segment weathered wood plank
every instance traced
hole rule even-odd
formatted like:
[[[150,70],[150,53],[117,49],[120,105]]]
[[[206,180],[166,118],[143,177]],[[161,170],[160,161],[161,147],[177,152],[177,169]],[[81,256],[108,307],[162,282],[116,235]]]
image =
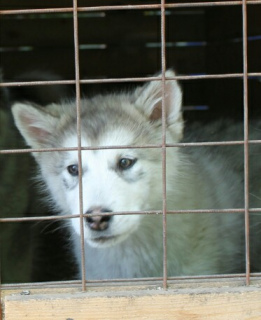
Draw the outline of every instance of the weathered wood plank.
[[[194,289],[189,291],[186,289],[163,291],[157,290],[122,291],[56,294],[55,293],[30,295],[28,296],[17,294],[4,297],[3,301],[4,305],[5,320],[32,320],[39,319],[43,320],[86,319],[150,319],[179,320],[201,319],[212,320],[225,319],[234,320],[249,319],[254,320],[261,319],[261,288],[255,287],[241,287],[237,288],[230,288]]]

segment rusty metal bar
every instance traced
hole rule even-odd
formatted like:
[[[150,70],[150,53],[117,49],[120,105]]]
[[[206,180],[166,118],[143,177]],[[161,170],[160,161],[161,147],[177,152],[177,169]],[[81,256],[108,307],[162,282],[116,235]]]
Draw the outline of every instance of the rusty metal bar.
[[[81,252],[81,259],[82,281],[82,290],[86,292],[86,285],[85,278],[86,280],[85,269],[85,251],[84,236],[83,203],[83,196],[82,173],[82,157],[81,134],[81,105],[80,82],[79,57],[79,49],[78,18],[78,5],[77,0],[73,0],[73,15],[74,37],[74,47],[75,63],[76,97],[76,104],[77,126],[77,145],[78,157],[79,179],[79,196],[80,230]]]
[[[41,221],[62,220],[79,218],[81,214],[77,214],[44,216],[24,217],[0,218],[0,223],[26,222]],[[200,213],[207,214],[214,213],[218,214],[245,213],[245,208],[228,208],[226,209],[192,209],[172,210],[168,210],[166,214],[202,214]],[[116,212],[100,213],[94,214],[97,216],[103,216],[126,215],[154,215],[163,214],[163,210],[147,210],[145,211],[124,211]],[[249,212],[261,214],[261,208],[249,208]],[[83,214],[83,217],[90,217],[92,214]]]
[[[58,281],[42,282],[10,284],[0,284],[0,289],[3,290],[30,288],[34,289],[35,288],[57,288],[68,287],[68,285],[73,286],[81,286],[81,280],[76,280],[74,281]],[[110,280],[112,279],[96,280],[86,280],[86,284],[96,286],[100,284],[102,285],[105,283],[109,285],[126,284],[139,284],[142,282],[149,284],[157,285],[158,281],[162,282],[163,278],[161,277],[152,277],[148,278],[116,279]],[[195,276],[191,276],[169,277],[168,280],[171,281],[176,281],[199,280],[211,280],[213,281],[221,279],[231,279],[231,280],[235,279],[240,280],[245,278],[245,273],[241,273],[239,274],[225,274],[213,275]],[[250,275],[253,279],[257,278],[259,280],[261,273],[251,273]]]
[[[215,142],[217,141],[209,142],[192,142],[184,143],[166,144],[166,148],[179,147],[187,147],[210,146],[227,146],[240,145],[244,145],[244,140],[240,140],[236,141],[221,141]],[[10,149],[0,150],[0,154],[12,154],[23,153],[46,152],[52,152],[56,151],[60,152],[73,151],[77,151],[79,147],[70,147],[66,148],[57,148],[35,149],[28,149],[30,148],[22,149]],[[160,148],[163,146],[160,144],[147,144],[143,145],[125,145],[127,146],[119,145],[103,146],[81,147],[81,150],[100,150],[123,149],[137,149],[156,148]],[[251,144],[260,144],[261,140],[249,140],[248,143]]]
[[[77,10],[79,12],[105,11],[118,10],[146,10],[151,9],[149,10],[161,9],[161,4],[150,4],[146,5],[142,4],[140,5],[125,5],[105,6],[83,7],[78,7]],[[0,10],[0,15],[28,14],[54,13],[73,13],[73,7],[68,7],[66,8],[54,8],[32,9],[24,9],[4,10]],[[172,8],[201,7],[208,7],[223,6],[242,5],[243,1],[225,1],[227,2],[217,1],[213,2],[209,1],[210,2],[201,2],[191,3],[189,2],[183,3],[165,4],[165,8],[169,9]],[[261,0],[251,0],[246,2],[253,5],[261,3]]]
[[[162,75],[161,73],[162,86],[161,90],[162,98],[162,146],[161,150],[162,154],[162,206],[163,218],[162,216],[163,222],[163,287],[166,291],[167,287],[167,211],[166,178],[166,123],[167,119],[166,94],[166,74],[165,76],[166,70],[166,31],[165,8],[165,0],[161,0],[161,69]]]
[[[243,31],[242,29],[243,37],[243,75],[244,73],[243,82],[244,108],[244,190],[245,212],[245,246],[246,268],[246,285],[250,284],[250,243],[249,235],[250,231],[249,220],[249,142],[248,144],[249,138],[248,111],[248,78],[247,74],[248,70],[248,63],[247,40],[247,2],[248,1],[244,0],[242,4],[242,13]]]
[[[79,84],[88,84],[111,83],[135,82],[154,81],[160,81],[162,77],[149,76],[145,77],[118,78],[96,79],[89,79],[79,80]],[[220,79],[243,78],[245,73],[230,73],[228,74],[220,74],[198,75],[178,75],[174,77],[168,78],[166,79],[170,80],[195,80],[216,79]],[[2,82],[0,83],[0,87],[32,86],[51,85],[63,85],[74,84],[77,82],[74,80],[53,80],[51,81],[36,81]],[[248,73],[248,77],[261,77],[261,72],[254,72],[256,73],[250,72],[252,73]]]

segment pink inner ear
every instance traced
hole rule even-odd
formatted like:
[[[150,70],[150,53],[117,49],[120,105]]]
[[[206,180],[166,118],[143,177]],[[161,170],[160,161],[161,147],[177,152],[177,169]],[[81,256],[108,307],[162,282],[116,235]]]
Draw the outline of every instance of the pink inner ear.
[[[37,140],[40,142],[46,142],[47,139],[50,133],[47,131],[41,128],[36,127],[32,126],[29,126],[29,130],[30,134],[32,134],[35,138]]]
[[[170,110],[172,94],[171,90],[172,90],[171,84],[168,82],[166,82],[165,97],[165,102],[166,116],[166,120],[168,120]],[[162,99],[160,98],[156,103],[154,106],[154,107],[150,116],[150,120],[155,121],[162,119]],[[159,91],[158,94],[161,98],[161,91]]]
[[[46,130],[36,126],[36,122],[38,122],[36,119],[35,115],[21,115],[21,120],[24,124],[26,127],[28,132],[32,137],[33,138],[39,142],[44,143],[42,142],[46,142],[47,138],[50,134],[50,132]]]
[[[154,121],[158,120],[162,118],[162,108],[161,101],[157,103],[150,116],[150,120]]]
[[[150,120],[155,121],[162,119],[162,99],[160,99],[155,105],[150,116]],[[168,118],[169,112],[170,99],[169,94],[165,94],[165,100],[166,114],[166,118]]]

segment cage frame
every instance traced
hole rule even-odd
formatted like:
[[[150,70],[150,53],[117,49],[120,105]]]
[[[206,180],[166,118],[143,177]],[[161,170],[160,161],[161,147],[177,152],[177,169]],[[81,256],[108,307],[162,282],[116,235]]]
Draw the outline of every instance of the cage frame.
[[[63,8],[28,9],[18,10],[0,10],[0,15],[51,13],[73,13],[74,35],[75,79],[70,80],[5,82],[0,83],[0,87],[67,84],[74,84],[76,89],[77,137],[78,145],[74,148],[32,149],[0,150],[0,154],[63,151],[73,150],[78,152],[79,165],[81,178],[81,154],[82,150],[133,148],[160,148],[162,152],[163,199],[162,210],[112,213],[113,214],[162,214],[163,220],[163,251],[164,255],[163,264],[163,278],[126,279],[85,281],[84,237],[83,218],[89,215],[83,213],[82,182],[79,178],[79,186],[80,214],[73,216],[30,217],[16,218],[0,218],[0,223],[13,222],[36,221],[79,218],[81,227],[82,279],[78,281],[63,281],[43,283],[15,284],[0,284],[0,295],[4,312],[4,319],[16,319],[17,314],[10,315],[11,310],[19,310],[20,319],[26,316],[31,308],[45,319],[51,319],[50,315],[45,308],[51,307],[54,300],[62,302],[56,310],[58,316],[64,315],[63,310],[69,311],[66,302],[74,292],[74,299],[80,299],[81,306],[87,305],[85,312],[95,313],[93,306],[101,300],[111,311],[109,318],[117,311],[121,310],[121,316],[125,312],[133,312],[136,303],[128,310],[123,311],[133,298],[142,310],[142,300],[148,309],[151,301],[151,296],[162,302],[163,306],[170,308],[167,312],[169,319],[174,319],[173,314],[174,310],[170,306],[170,300],[174,303],[183,295],[179,307],[179,312],[185,308],[188,303],[191,294],[196,301],[192,314],[188,314],[187,320],[198,308],[203,315],[211,305],[215,310],[208,319],[216,319],[223,318],[217,316],[213,297],[220,299],[220,303],[224,308],[219,315],[232,314],[229,304],[225,300],[225,296],[229,295],[234,304],[239,307],[243,319],[242,305],[248,313],[250,309],[256,315],[261,317],[261,307],[257,301],[261,301],[261,273],[255,274],[250,272],[249,237],[249,212],[260,212],[261,208],[249,208],[249,172],[248,149],[250,144],[260,144],[261,140],[249,140],[248,131],[248,76],[261,76],[261,72],[248,73],[247,31],[247,5],[261,4],[261,0],[251,1],[244,0],[240,1],[193,2],[165,4],[165,0],[161,0],[159,4],[121,5],[86,7],[79,7],[77,0],[73,0],[73,7]],[[235,5],[242,6],[243,72],[223,74],[191,76],[176,76],[169,79],[183,80],[240,78],[243,82],[244,116],[244,139],[240,141],[198,142],[166,144],[166,123],[165,90],[166,72],[165,10],[169,8],[217,6],[228,6]],[[83,12],[118,10],[143,10],[142,9],[161,10],[161,66],[162,76],[156,77],[96,79],[81,80],[79,62],[78,13]],[[160,145],[94,147],[90,148],[82,147],[81,142],[81,121],[80,117],[81,107],[80,98],[81,94],[80,85],[91,83],[103,83],[126,82],[161,81],[163,102],[162,123],[162,141]],[[183,147],[212,146],[214,145],[242,145],[244,149],[244,208],[237,209],[203,210],[167,210],[166,199],[166,149],[172,147]],[[236,213],[244,213],[245,220],[246,272],[241,274],[185,277],[168,277],[167,267],[166,224],[167,214],[189,213],[206,213],[217,212],[221,214]],[[121,301],[118,307],[111,308],[107,305],[108,301]],[[156,316],[162,312],[162,308],[156,304],[157,311]],[[70,306],[75,313],[81,316],[76,307]],[[207,309],[203,305],[201,296],[205,297]],[[227,285],[232,286],[228,290],[223,288]],[[150,287],[150,294],[146,291]],[[42,306],[36,308],[37,303]],[[215,287],[218,282],[221,286]],[[151,311],[147,314],[153,315]],[[36,312],[32,316],[36,317]]]

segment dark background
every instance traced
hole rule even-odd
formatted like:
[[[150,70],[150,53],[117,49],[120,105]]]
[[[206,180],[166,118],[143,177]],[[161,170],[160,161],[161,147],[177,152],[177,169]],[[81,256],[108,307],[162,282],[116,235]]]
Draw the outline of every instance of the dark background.
[[[117,78],[126,77],[141,77],[156,74],[161,68],[160,29],[160,10],[119,10],[88,12],[79,12],[80,72],[81,79]],[[167,67],[175,69],[179,75],[195,75],[237,73],[243,73],[242,16],[242,8],[239,4],[232,6],[220,6],[170,9],[166,9],[166,19]],[[71,13],[51,14],[10,15],[1,16],[0,47],[0,57],[6,80],[11,80],[31,71],[48,71],[58,75],[51,78],[74,79],[73,19]],[[188,107],[204,106],[207,111],[189,111],[185,113],[186,118],[194,120],[211,120],[221,117],[242,118],[243,103],[242,78],[224,79],[182,81],[184,93],[184,105]],[[261,5],[248,5],[248,69],[250,73],[261,72]],[[72,7],[72,0],[53,0],[37,1],[29,0],[0,0],[0,9],[11,9]],[[249,77],[249,105],[251,117],[259,116],[261,96],[261,77]],[[82,85],[82,92],[88,95],[106,90],[132,87],[132,83],[118,84]],[[99,1],[79,0],[79,6],[85,6],[159,3],[159,1]]]

